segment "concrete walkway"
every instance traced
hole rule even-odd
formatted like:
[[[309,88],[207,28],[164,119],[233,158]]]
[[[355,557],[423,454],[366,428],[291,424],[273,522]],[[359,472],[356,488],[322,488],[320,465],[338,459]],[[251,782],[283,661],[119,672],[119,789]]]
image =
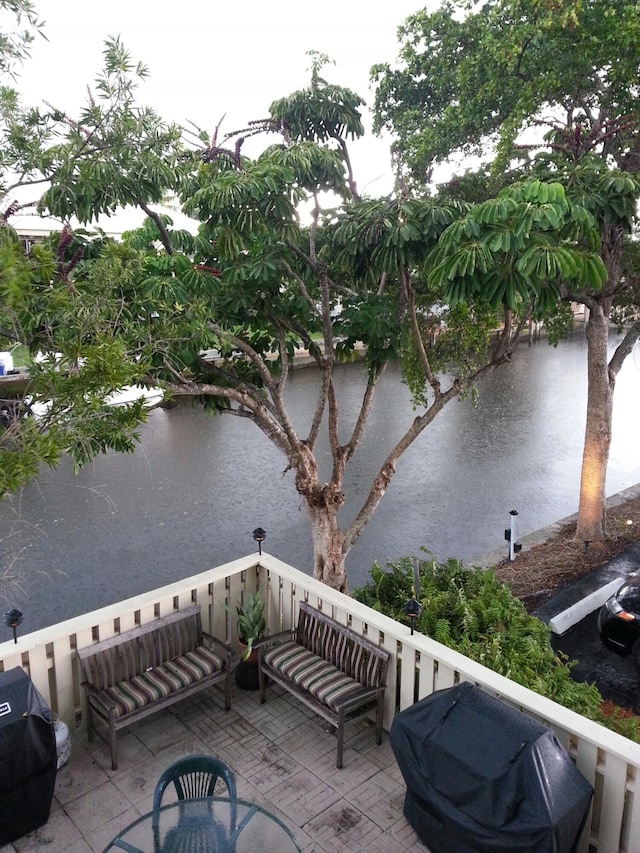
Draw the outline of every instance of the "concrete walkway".
[[[213,754],[229,764],[236,776],[238,796],[264,807],[288,825],[302,851],[322,853],[425,853],[426,849],[402,815],[406,787],[385,732],[382,745],[376,747],[374,731],[369,721],[356,721],[345,729],[344,769],[336,770],[336,737],[324,728],[323,721],[275,687],[270,687],[266,704],[260,705],[257,692],[243,691],[234,686],[230,712],[224,712],[221,691],[212,688],[132,726],[118,736],[119,769],[112,772],[108,747],[98,736],[90,745],[82,733],[73,733],[71,761],[58,772],[53,805],[48,823],[23,838],[1,848],[0,853],[99,853],[124,827],[151,810],[153,791],[160,773],[178,758],[193,753]]]

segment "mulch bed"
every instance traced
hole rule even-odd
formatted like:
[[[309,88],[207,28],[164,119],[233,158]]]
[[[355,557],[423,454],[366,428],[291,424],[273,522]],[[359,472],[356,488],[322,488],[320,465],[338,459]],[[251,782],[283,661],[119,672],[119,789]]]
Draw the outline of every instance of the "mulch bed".
[[[607,510],[607,539],[599,542],[591,542],[585,550],[585,542],[574,540],[575,524],[569,524],[562,528],[557,535],[545,543],[519,553],[514,561],[505,560],[497,565],[494,570],[497,578],[509,585],[513,594],[521,599],[529,610],[533,610],[561,589],[576,579],[598,568],[620,553],[628,546],[640,540],[640,496]]]

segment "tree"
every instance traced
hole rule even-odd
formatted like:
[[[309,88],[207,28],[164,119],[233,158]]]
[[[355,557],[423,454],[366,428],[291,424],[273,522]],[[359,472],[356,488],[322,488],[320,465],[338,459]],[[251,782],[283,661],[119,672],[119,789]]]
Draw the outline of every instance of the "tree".
[[[114,318],[125,309],[123,293],[143,267],[140,259],[105,240],[103,235],[80,229],[73,232],[66,223],[72,215],[78,223],[89,223],[100,214],[109,215],[128,204],[137,206],[156,222],[156,236],[170,249],[162,218],[152,207],[179,183],[181,131],[163,123],[155,113],[134,104],[135,85],[148,74],[143,65],[134,65],[119,39],[111,39],[104,48],[105,66],[79,117],[73,119],[61,109],[49,105],[45,110],[24,106],[15,88],[4,86],[0,91],[0,345],[4,350],[21,341],[34,357],[28,387],[21,395],[5,394],[0,402],[0,495],[13,491],[37,473],[41,464],[55,465],[63,452],[68,452],[79,466],[106,449],[134,450],[134,427],[146,417],[142,401],[123,408],[105,406],[105,397],[114,390],[145,379],[140,353],[125,350],[115,331]],[[17,212],[34,209],[61,218],[61,232],[27,250],[10,224]],[[22,56],[20,45],[9,40],[5,63]],[[35,20],[29,3],[10,2],[4,7],[29,10],[30,20]],[[76,288],[75,277],[86,282],[83,289]]]
[[[561,175],[570,197],[580,202],[592,212],[598,224],[601,237],[601,257],[607,273],[607,279],[602,288],[576,288],[566,281],[559,294],[563,302],[584,304],[588,310],[588,320],[586,325],[588,382],[588,395],[576,538],[585,541],[602,539],[606,534],[606,476],[611,438],[613,399],[616,378],[627,355],[631,353],[640,335],[638,274],[636,245],[628,238],[635,220],[637,204],[640,197],[640,181],[637,176],[607,167],[599,156],[583,154],[576,163],[564,157],[551,156],[547,164],[542,157],[537,165],[538,172],[548,178],[550,164],[553,176]],[[614,321],[624,335],[609,357],[609,330]]]
[[[202,222],[197,237],[173,230],[169,218],[153,214],[119,244],[63,231],[49,248],[34,249],[22,260],[26,271],[2,311],[29,344],[53,357],[32,372],[32,387],[43,400],[48,392],[59,435],[48,421],[29,428],[52,439],[52,457],[70,444],[78,463],[109,446],[128,450],[131,438],[123,424],[111,421],[103,402],[107,392],[135,380],[164,387],[170,396],[191,395],[213,413],[250,419],[283,452],[311,521],[315,576],[338,589],[347,590],[345,559],[380,503],[402,455],[450,400],[470,391],[481,376],[509,360],[525,321],[514,322],[508,268],[518,263],[532,245],[544,244],[547,253],[537,266],[519,268],[518,276],[531,303],[544,299],[556,284],[558,263],[577,285],[602,269],[598,259],[587,247],[597,245],[593,216],[567,199],[560,184],[550,190],[538,181],[512,188],[497,208],[480,208],[477,218],[461,201],[412,197],[408,192],[380,199],[359,198],[346,143],[362,133],[359,96],[320,78],[322,58],[314,58],[310,86],[272,104],[269,117],[225,138],[198,132],[196,145],[165,137],[155,122],[130,99],[128,55],[113,41],[108,49],[104,95],[116,98],[116,107],[103,112],[93,104],[58,146],[36,145],[37,167],[50,163],[41,208],[83,221],[118,204],[158,199],[160,186],[175,185],[186,212]],[[416,410],[379,470],[344,528],[338,517],[348,497],[343,492],[344,470],[358,450],[380,377],[389,361],[400,357]],[[285,406],[285,390],[297,347],[307,348],[317,364],[317,401],[308,431],[299,435]],[[345,437],[333,374],[337,362],[353,358],[358,342],[364,343],[367,382],[355,424]],[[447,306],[443,295],[475,269],[488,275],[495,266],[495,276],[505,282],[506,297],[489,302],[480,290]],[[491,228],[495,240],[461,267],[457,240]],[[262,132],[278,138],[254,158],[243,155],[243,139]],[[324,472],[315,452],[322,427],[327,426],[332,470]],[[32,174],[29,150],[13,127],[15,161],[23,163],[21,174]],[[451,257],[438,251],[438,244],[451,246]],[[452,263],[439,280],[433,270]],[[500,329],[489,347],[491,329]]]
[[[640,64],[637,47],[640,30],[640,11],[636,4],[620,0],[572,0],[561,4],[553,0],[491,0],[482,3],[463,0],[446,0],[435,12],[421,11],[409,17],[399,31],[400,61],[398,68],[382,63],[371,70],[377,86],[375,97],[375,128],[386,128],[395,135],[394,150],[401,162],[419,182],[424,180],[435,164],[449,161],[455,155],[476,155],[486,159],[488,151],[499,152],[501,166],[512,156],[514,141],[544,116],[567,121],[567,127],[580,122],[595,133],[624,117],[631,122],[623,135],[608,139],[606,147],[621,169],[636,171],[628,165],[636,156],[637,81]]]
[[[378,85],[376,96],[376,127],[391,129],[396,135],[395,152],[411,179],[422,184],[435,164],[447,162],[455,155],[489,155],[493,180],[512,181],[517,167],[543,181],[565,180],[568,194],[595,213],[601,232],[601,257],[609,275],[605,287],[576,288],[568,283],[559,293],[560,300],[580,302],[588,308],[588,405],[576,538],[588,541],[605,537],[605,484],[611,433],[612,397],[619,368],[639,337],[637,274],[630,264],[636,248],[628,240],[635,218],[635,205],[640,193],[636,177],[640,170],[640,104],[637,85],[640,60],[636,47],[640,30],[640,10],[637,4],[616,0],[593,0],[560,4],[548,0],[519,0],[516,4],[497,0],[484,4],[444,3],[435,13],[420,12],[408,19],[401,31],[400,67],[381,65],[372,70]],[[608,357],[609,328],[614,319],[626,333],[612,356]],[[553,156],[540,158],[544,146]]]
[[[175,258],[153,257],[149,287],[164,300],[153,333],[163,345],[154,355],[152,377],[175,395],[197,395],[215,412],[252,420],[284,454],[310,518],[314,551],[314,576],[339,589],[347,590],[345,559],[375,511],[391,481],[401,456],[449,401],[470,390],[482,375],[509,360],[523,324],[511,324],[511,305],[494,345],[488,349],[489,336],[505,306],[503,300],[493,305],[472,296],[450,308],[442,300],[446,284],[427,279],[431,253],[464,213],[465,206],[453,201],[411,198],[408,194],[375,200],[359,199],[346,151],[346,139],[360,134],[359,98],[348,90],[324,82],[314,66],[310,87],[273,103],[269,120],[251,125],[251,131],[281,132],[283,138],[254,159],[242,155],[243,131],[219,144],[216,136],[196,157],[202,163],[181,191],[185,211],[203,222],[194,265],[210,272],[210,282],[197,290],[190,270],[189,303],[184,302]],[[339,514],[348,499],[343,490],[344,470],[357,451],[379,380],[390,359],[400,358],[418,410],[380,467],[351,522],[341,528]],[[545,239],[551,264],[556,251],[571,259],[571,277],[582,281],[586,273],[602,267],[579,243],[594,238],[592,217],[568,203],[560,186],[550,199],[537,183],[513,205],[530,216],[499,261],[514,260],[535,240]],[[286,409],[284,396],[295,347],[306,347],[317,363],[318,398],[309,431],[300,436]],[[358,341],[365,343],[367,381],[355,427],[344,437],[333,373],[337,361],[352,358]],[[314,450],[325,418],[331,450],[331,472],[323,474]],[[526,270],[521,275],[533,294],[537,284]],[[492,223],[493,230],[517,228],[512,221]],[[498,254],[494,252],[476,263],[491,266]],[[213,348],[221,355],[215,361],[202,355]],[[299,210],[309,209],[309,222],[302,221]],[[477,227],[471,217],[463,227]]]
[[[34,6],[29,0],[0,0],[0,76],[12,75],[14,67],[29,56],[30,46],[34,39],[34,33],[42,34],[43,22],[38,19]]]

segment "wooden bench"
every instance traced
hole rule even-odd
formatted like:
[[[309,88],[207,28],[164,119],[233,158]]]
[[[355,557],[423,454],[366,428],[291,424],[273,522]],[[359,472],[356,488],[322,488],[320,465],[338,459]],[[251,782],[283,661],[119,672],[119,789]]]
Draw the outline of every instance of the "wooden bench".
[[[268,678],[280,685],[334,726],[337,731],[337,769],[343,766],[344,723],[376,709],[376,743],[382,743],[383,704],[390,653],[304,602],[299,605],[298,627],[276,635],[258,644],[260,701],[265,702],[265,687]]]
[[[95,715],[108,725],[112,768],[117,769],[116,731],[218,682],[223,682],[226,711],[230,706],[231,676],[231,652],[228,646],[202,630],[200,606],[192,606],[77,651],[80,667],[83,692],[83,716],[86,721],[88,739],[92,741]]]

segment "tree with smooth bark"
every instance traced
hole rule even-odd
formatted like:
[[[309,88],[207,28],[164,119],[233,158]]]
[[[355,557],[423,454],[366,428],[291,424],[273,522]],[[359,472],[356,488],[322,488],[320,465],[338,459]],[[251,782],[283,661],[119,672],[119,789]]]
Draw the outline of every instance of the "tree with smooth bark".
[[[382,64],[371,71],[376,82],[376,124],[395,133],[394,150],[406,180],[420,185],[429,180],[437,164],[454,164],[456,157],[479,156],[490,165],[485,175],[494,188],[527,174],[545,181],[564,181],[569,196],[589,208],[597,219],[601,237],[600,256],[607,270],[607,285],[599,287],[596,278],[584,288],[567,281],[559,294],[560,301],[581,303],[587,307],[588,399],[576,538],[589,542],[606,536],[606,475],[611,437],[613,391],[620,368],[640,336],[636,249],[631,237],[635,223],[635,209],[640,193],[637,177],[640,172],[640,126],[639,71],[640,7],[625,0],[590,0],[559,4],[551,0],[494,1],[482,3],[445,2],[435,12],[421,11],[407,19],[400,32],[400,59],[396,67]],[[625,334],[609,356],[610,330],[613,325]],[[454,183],[478,190],[484,182],[467,177]]]

